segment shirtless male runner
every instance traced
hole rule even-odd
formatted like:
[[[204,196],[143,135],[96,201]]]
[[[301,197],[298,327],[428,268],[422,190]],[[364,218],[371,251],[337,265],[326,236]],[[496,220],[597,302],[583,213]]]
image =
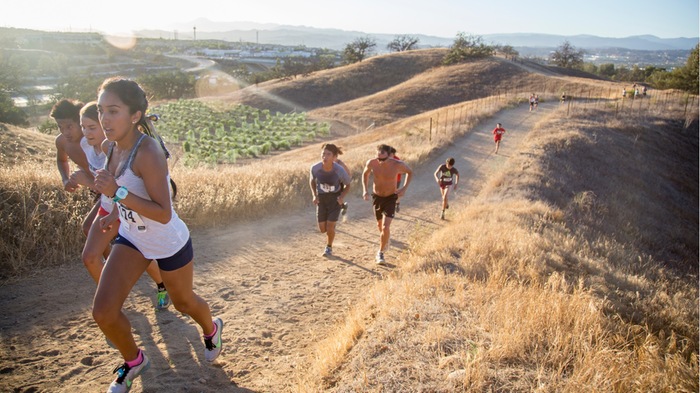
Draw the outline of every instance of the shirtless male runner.
[[[75,192],[80,186],[70,176],[72,172],[70,162],[71,161],[79,168],[86,172],[89,172],[89,163],[81,144],[83,137],[82,129],[80,123],[80,111],[84,104],[82,102],[62,99],[53,106],[50,113],[50,117],[54,119],[59,129],[59,135],[55,138],[57,168],[61,177],[64,190],[70,192]],[[82,223],[82,230],[85,235],[88,233],[98,209],[99,205],[95,203],[93,207]]]
[[[375,215],[380,233],[380,245],[376,257],[376,264],[385,265],[384,252],[388,245],[390,237],[390,225],[393,219],[398,198],[403,196],[412,179],[412,170],[404,162],[389,158],[391,147],[385,144],[380,144],[377,148],[376,158],[368,160],[364,168],[362,182],[364,200],[369,200],[368,185],[370,174],[373,174],[372,198]],[[398,174],[406,174],[405,182],[402,187],[398,189],[396,180]]]

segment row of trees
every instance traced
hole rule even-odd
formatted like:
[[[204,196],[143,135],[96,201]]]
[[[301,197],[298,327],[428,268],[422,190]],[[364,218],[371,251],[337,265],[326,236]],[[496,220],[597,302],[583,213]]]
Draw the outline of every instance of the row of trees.
[[[582,70],[611,80],[647,83],[658,89],[678,89],[697,94],[700,88],[699,83],[700,78],[699,71],[700,54],[698,45],[693,49],[684,66],[676,68],[670,71],[664,68],[652,66],[641,68],[635,65],[631,69],[626,67],[617,67],[613,64],[602,64],[598,66],[591,63],[584,63],[584,57],[585,51],[576,48],[566,41],[552,53],[549,59],[550,63],[562,67]]]
[[[444,60],[443,63],[447,65],[461,62],[468,59],[481,58],[493,55],[500,47],[485,44],[480,36],[469,35],[460,32],[457,35],[454,42]],[[360,62],[372,54],[377,45],[376,40],[370,37],[359,37],[346,45],[342,56],[344,64],[350,64]],[[420,41],[417,37],[406,35],[399,35],[387,44],[387,49],[393,52],[401,52],[416,49]],[[501,47],[508,55],[517,55],[517,52],[511,46]]]
[[[376,40],[370,37],[359,37],[346,45],[342,54],[343,62],[346,64],[350,64],[360,62],[372,54],[377,45]],[[397,35],[392,41],[387,44],[387,48],[392,52],[401,52],[415,49],[420,41],[417,37],[406,35]]]

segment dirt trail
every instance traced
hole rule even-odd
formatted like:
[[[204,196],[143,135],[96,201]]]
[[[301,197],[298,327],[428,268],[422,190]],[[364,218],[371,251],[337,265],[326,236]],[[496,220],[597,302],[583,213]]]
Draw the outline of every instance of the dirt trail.
[[[305,366],[307,349],[317,340],[324,337],[332,327],[374,282],[393,269],[400,268],[402,255],[417,225],[432,230],[443,223],[439,218],[439,191],[433,179],[434,169],[452,155],[462,176],[459,190],[452,194],[447,221],[479,192],[486,177],[503,167],[535,122],[557,105],[551,102],[530,113],[525,105],[504,111],[478,126],[443,153],[414,171],[414,179],[401,203],[401,210],[392,224],[391,248],[386,252],[387,266],[377,266],[374,261],[379,235],[370,204],[357,197],[350,198],[347,221],[338,223],[333,259],[320,257],[326,237],[318,232],[313,207],[274,216],[260,221],[232,223],[229,227],[194,231],[192,235],[195,249],[195,291],[209,302],[213,315],[221,316],[225,322],[224,351],[214,367],[204,363],[199,328],[193,321],[173,310],[155,312],[152,303],[155,291],[153,283],[144,275],[124,305],[139,343],[152,360],[151,369],[136,381],[133,392],[280,392],[293,390],[295,368]],[[112,378],[111,371],[120,361],[117,351],[107,346],[90,313],[94,285],[80,263],[71,266],[38,273],[33,277],[0,286],[0,391],[33,392],[104,391]],[[494,147],[491,131],[498,121],[508,130],[498,155],[491,154]]]

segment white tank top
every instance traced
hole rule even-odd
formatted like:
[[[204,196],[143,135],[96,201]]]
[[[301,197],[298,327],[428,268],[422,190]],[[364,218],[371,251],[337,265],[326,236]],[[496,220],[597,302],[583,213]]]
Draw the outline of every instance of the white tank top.
[[[86,138],[84,137],[80,140],[80,145],[86,156],[89,166],[89,170],[92,172],[93,176],[96,175],[96,170],[103,168],[106,160],[106,154],[99,148],[99,153],[95,151],[94,147],[89,145]]]
[[[140,215],[117,202],[120,222],[119,235],[123,237],[135,245],[146,259],[160,259],[169,257],[175,254],[183,248],[190,237],[188,226],[178,217],[171,204],[171,218],[169,222],[164,224]],[[116,175],[117,185],[126,187],[129,193],[150,201],[143,179],[135,175],[131,168],[134,157],[145,135],[144,133],[136,143],[122,171]],[[167,182],[171,180],[168,175]]]

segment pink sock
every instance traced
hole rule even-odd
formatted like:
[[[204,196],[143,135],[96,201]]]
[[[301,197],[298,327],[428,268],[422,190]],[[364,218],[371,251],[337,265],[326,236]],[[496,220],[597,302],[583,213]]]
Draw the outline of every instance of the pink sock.
[[[205,335],[203,336],[207,339],[210,339],[217,334],[218,327],[216,323],[214,323],[214,329],[215,328],[213,332],[209,335]]]
[[[143,360],[143,354],[141,350],[139,350],[138,353],[137,358],[131,361],[127,361],[126,364],[130,367],[134,367],[140,364]]]

